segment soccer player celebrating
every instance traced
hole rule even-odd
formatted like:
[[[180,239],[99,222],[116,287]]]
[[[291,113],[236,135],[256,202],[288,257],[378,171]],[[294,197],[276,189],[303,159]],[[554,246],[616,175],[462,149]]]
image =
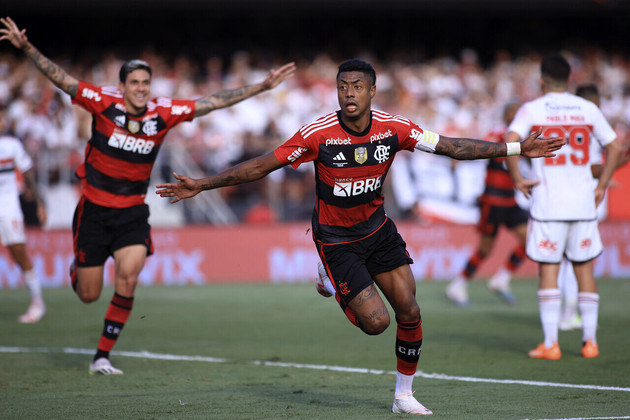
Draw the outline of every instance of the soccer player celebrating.
[[[540,133],[534,133],[521,143],[507,145],[470,139],[444,137],[420,127],[407,119],[371,109],[371,102],[376,92],[376,76],[372,65],[359,60],[350,60],[339,65],[336,82],[340,110],[329,114],[303,127],[290,139],[271,152],[242,163],[219,174],[198,180],[174,173],[179,182],[159,184],[156,193],[164,197],[173,197],[172,203],[194,196],[202,191],[258,180],[271,172],[288,165],[295,167],[312,160],[315,166],[317,197],[312,219],[313,237],[328,280],[333,285],[336,298],[349,320],[368,335],[381,334],[390,325],[390,315],[378,291],[382,292],[394,310],[397,327],[395,350],[398,370],[392,411],[396,413],[432,414],[412,396],[412,382],[421,351],[422,333],[420,310],[415,297],[416,285],[409,265],[413,262],[393,222],[384,212],[382,186],[397,151],[417,149],[461,159],[478,159],[521,154],[532,157],[553,157],[562,144],[560,139],[543,140],[537,138]]]
[[[292,62],[270,72],[262,83],[219,92],[195,101],[164,98],[150,99],[151,78],[152,74],[149,64],[141,60],[132,60],[121,65],[119,87],[101,87],[77,80],[39,52],[27,39],[25,32],[8,17],[0,20],[4,26],[0,31],[0,40],[8,40],[17,48],[21,49],[43,74],[59,88],[71,96],[74,102],[93,114],[92,136],[86,147],[84,163],[76,170],[82,186],[82,196],[75,211],[73,226],[75,261],[71,269],[71,284],[80,299],[87,303],[97,300],[101,294],[105,262],[111,254],[115,262],[115,293],[105,315],[105,324],[94,359],[89,368],[90,373],[123,374],[122,370],[113,367],[108,356],[132,310],[135,288],[146,258],[153,250],[148,222],[149,210],[144,201],[149,183],[149,177],[159,149],[168,131],[181,122],[205,115],[214,110],[227,107],[275,87],[294,73],[295,67]]]
[[[545,56],[541,63],[541,86],[544,96],[523,105],[508,128],[508,142],[518,142],[531,130],[542,130],[543,136],[558,136],[564,139],[568,145],[556,156],[532,161],[532,180],[523,177],[515,160],[511,156],[506,160],[516,187],[528,196],[531,192],[530,222],[526,250],[529,257],[539,263],[540,279],[538,297],[544,342],[528,353],[531,358],[560,359],[561,351],[558,342],[558,325],[560,312],[561,296],[557,283],[558,271],[563,255],[571,261],[578,281],[578,304],[583,323],[582,354],[586,358],[596,357],[599,353],[596,337],[599,297],[593,271],[593,260],[601,253],[603,248],[597,225],[596,208],[601,202],[619,158],[621,149],[617,141],[615,133],[595,104],[567,92],[570,71],[570,67],[565,58],[558,54]],[[590,148],[594,140],[606,149],[607,159],[596,187],[593,189]]]
[[[467,306],[469,302],[467,284],[473,277],[478,268],[486,257],[491,253],[500,226],[504,225],[512,231],[517,237],[519,242],[511,253],[506,266],[499,269],[487,283],[488,289],[494,292],[506,303],[512,305],[517,302],[509,287],[512,272],[520,266],[525,256],[525,249],[527,226],[529,213],[518,205],[515,199],[515,190],[513,182],[505,166],[505,157],[490,159],[487,167],[484,192],[479,199],[481,206],[481,217],[477,228],[481,234],[479,246],[476,252],[470,257],[460,275],[451,281],[446,289],[446,296],[459,306]],[[506,105],[504,109],[503,118],[505,125],[502,129],[492,131],[486,138],[491,141],[504,142],[507,132],[507,126],[512,120],[520,105],[515,102]]]
[[[0,204],[0,239],[22,271],[25,285],[30,295],[30,304],[26,312],[17,319],[21,323],[36,323],[45,315],[46,309],[42,294],[40,281],[26,249],[25,242],[24,218],[20,206],[16,170],[20,171],[28,188],[33,192],[37,205],[37,216],[41,224],[46,222],[46,211],[37,189],[37,185],[31,169],[33,164],[32,160],[25,150],[20,140],[12,136],[4,134],[5,111],[3,107],[0,111]]]

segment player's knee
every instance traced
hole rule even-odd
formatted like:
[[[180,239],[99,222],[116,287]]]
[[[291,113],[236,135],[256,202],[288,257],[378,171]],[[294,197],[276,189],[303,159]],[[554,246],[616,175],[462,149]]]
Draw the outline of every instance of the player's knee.
[[[388,313],[380,315],[376,317],[367,317],[361,320],[361,328],[366,334],[371,335],[378,335],[384,332],[388,327],[390,323],[390,318]]]
[[[90,290],[82,290],[80,287],[76,292],[76,293],[80,300],[84,303],[91,303],[99,299],[100,293],[96,291]]]

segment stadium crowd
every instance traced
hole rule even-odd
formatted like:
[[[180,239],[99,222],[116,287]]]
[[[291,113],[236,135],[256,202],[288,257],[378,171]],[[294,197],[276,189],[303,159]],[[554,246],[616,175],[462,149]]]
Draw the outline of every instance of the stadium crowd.
[[[411,59],[400,54],[381,60],[374,57],[361,57],[375,64],[378,77],[374,107],[395,114],[402,114],[443,135],[481,138],[500,123],[504,105],[511,101],[528,101],[540,95],[539,66],[541,55],[532,52],[514,56],[505,51],[498,51],[491,62],[481,63],[475,50],[465,49],[457,56],[445,56],[428,59]],[[187,163],[194,162],[203,174],[212,174],[236,163],[271,150],[325,110],[337,108],[334,83],[339,58],[323,53],[311,59],[297,59],[298,75],[272,91],[176,128],[168,136],[152,177],[153,184],[172,179],[171,170],[180,170],[174,158],[183,155]],[[83,153],[90,131],[91,119],[88,113],[72,105],[66,95],[60,94],[25,58],[4,52],[0,57],[0,105],[7,106],[8,129],[23,141],[27,150],[36,160],[37,175],[45,197],[55,197],[56,188],[64,195],[70,188],[78,188],[72,173],[83,160]],[[445,157],[421,153],[399,155],[386,186],[394,196],[387,212],[399,218],[427,219],[436,214],[449,221],[473,223],[477,220],[476,200],[483,188],[485,162],[455,162]],[[198,98],[221,89],[252,83],[263,78],[272,64],[246,52],[236,52],[227,60],[215,55],[200,62],[185,56],[165,57],[148,48],[139,56],[153,66],[152,97]],[[297,171],[285,169],[257,183],[224,189],[219,194],[237,220],[247,222],[305,220],[311,217],[313,190],[312,166]],[[630,124],[630,57],[585,47],[582,51],[564,52],[573,69],[571,86],[593,82],[599,87],[602,98],[601,108],[621,140],[626,139]],[[72,74],[100,85],[116,84],[122,59],[114,52],[105,53],[97,64],[88,64],[86,59],[69,60],[54,56],[54,51],[44,51]],[[187,222],[212,221],[190,210],[184,212]],[[279,57],[276,64],[287,60]]]

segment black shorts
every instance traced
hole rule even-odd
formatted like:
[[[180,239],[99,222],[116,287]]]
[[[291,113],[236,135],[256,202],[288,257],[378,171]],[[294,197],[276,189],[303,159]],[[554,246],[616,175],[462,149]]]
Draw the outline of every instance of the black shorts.
[[[126,246],[139,244],[147,246],[147,255],[154,253],[150,234],[150,226],[148,222],[149,209],[146,204],[138,205],[126,208],[116,208],[104,207],[93,203],[82,197],[75,210],[73,221],[73,245],[76,265],[80,267],[100,266],[117,250]]]
[[[373,276],[381,273],[390,271],[404,265],[414,263],[406,249],[406,244],[398,232],[394,223],[390,218],[376,231],[369,236],[361,240],[347,243],[330,245],[318,243],[317,246],[320,257],[341,299],[347,304],[359,293],[374,282]]]
[[[529,212],[516,205],[510,206],[497,206],[483,202],[481,204],[481,214],[478,226],[478,230],[483,234],[494,236],[496,235],[500,226],[503,225],[511,229],[519,225],[527,223],[529,218]]]

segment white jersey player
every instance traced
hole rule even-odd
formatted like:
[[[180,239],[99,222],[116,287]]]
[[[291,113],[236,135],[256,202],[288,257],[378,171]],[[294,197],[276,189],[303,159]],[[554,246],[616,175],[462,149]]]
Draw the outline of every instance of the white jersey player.
[[[596,207],[601,202],[620,155],[620,150],[615,133],[595,104],[567,92],[570,69],[568,62],[559,54],[544,57],[541,64],[541,85],[544,96],[523,105],[508,129],[508,142],[519,141],[531,131],[542,128],[542,137],[563,137],[567,143],[554,158],[546,158],[532,161],[532,180],[526,180],[522,176],[515,161],[508,157],[508,166],[517,188],[532,197],[527,243],[527,255],[540,265],[540,281],[538,296],[544,340],[537,348],[529,352],[531,358],[560,359],[561,352],[557,342],[561,297],[557,282],[559,266],[564,255],[572,263],[579,285],[578,304],[583,323],[583,337],[582,356],[595,358],[599,353],[596,337],[599,297],[593,273],[593,259],[601,253],[603,248],[597,225]],[[590,147],[595,140],[606,149],[608,158],[597,185],[593,190]]]
[[[31,170],[33,162],[18,139],[7,135],[0,135],[0,203],[0,239],[3,245],[7,247],[12,257],[22,270],[25,284],[30,293],[31,303],[26,313],[19,317],[18,321],[22,323],[31,323],[38,322],[45,313],[45,306],[42,296],[40,282],[25,247],[25,241],[24,220],[19,201],[19,190],[16,170],[23,174],[25,181],[34,193],[38,203],[38,216],[41,223],[45,221],[46,214],[38,194]],[[4,112],[0,110],[0,133],[2,131]]]

